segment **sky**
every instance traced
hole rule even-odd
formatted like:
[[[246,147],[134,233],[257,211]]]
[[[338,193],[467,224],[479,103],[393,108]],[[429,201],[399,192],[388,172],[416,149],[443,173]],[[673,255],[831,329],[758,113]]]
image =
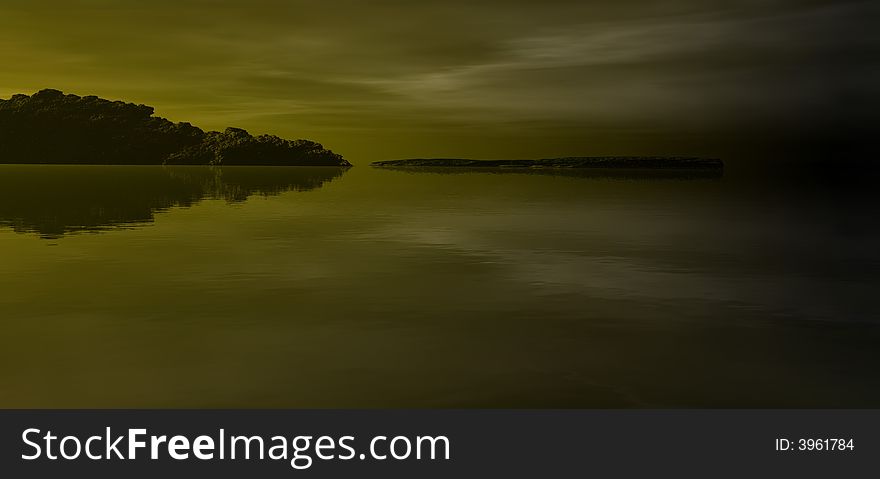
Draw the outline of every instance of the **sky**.
[[[865,138],[877,121],[880,47],[879,6],[874,1],[774,0],[710,1],[704,0],[544,0],[419,0],[236,1],[3,0],[0,13],[0,98],[46,88],[152,105],[158,115],[215,130],[234,125],[252,132],[316,140],[356,163],[380,159],[441,156],[489,158],[525,158],[570,155],[639,154],[717,155],[730,151],[838,151],[852,141]]]

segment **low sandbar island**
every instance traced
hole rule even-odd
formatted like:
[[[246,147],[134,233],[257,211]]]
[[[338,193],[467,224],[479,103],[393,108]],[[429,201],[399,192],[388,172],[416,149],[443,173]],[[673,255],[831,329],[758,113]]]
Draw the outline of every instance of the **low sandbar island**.
[[[628,156],[595,156],[593,157],[569,157],[538,159],[492,160],[464,159],[456,158],[421,158],[378,161],[371,163],[371,166],[378,167],[408,168],[415,167],[465,168],[531,168],[535,169],[546,168],[571,169],[584,168],[607,169],[681,169],[704,170],[721,170],[724,166],[720,159],[693,157]]]

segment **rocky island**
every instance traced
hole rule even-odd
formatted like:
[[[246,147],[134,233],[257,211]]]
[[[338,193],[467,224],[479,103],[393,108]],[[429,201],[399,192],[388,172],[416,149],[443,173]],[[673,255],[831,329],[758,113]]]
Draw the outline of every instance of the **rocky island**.
[[[464,168],[531,168],[538,169],[542,168],[573,169],[583,168],[604,169],[678,169],[701,170],[723,170],[723,162],[718,159],[691,157],[659,157],[651,156],[647,157],[631,156],[598,156],[596,157],[568,157],[541,159],[507,160],[484,160],[445,158],[388,160],[373,162],[370,166],[379,167],[408,168],[413,167]]]
[[[0,163],[49,164],[157,165],[164,164],[198,165],[299,166],[352,166],[342,156],[324,148],[321,144],[306,140],[287,140],[271,135],[253,136],[243,129],[229,128],[222,132],[206,131],[185,122],[175,123],[155,115],[151,106],[102,99],[95,96],[78,96],[47,88],[32,95],[17,94],[6,100],[0,99]]]

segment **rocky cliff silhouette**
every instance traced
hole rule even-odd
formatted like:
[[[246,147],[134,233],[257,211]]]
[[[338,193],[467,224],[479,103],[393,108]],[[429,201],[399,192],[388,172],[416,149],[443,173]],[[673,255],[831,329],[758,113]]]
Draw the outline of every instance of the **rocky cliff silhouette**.
[[[342,156],[324,148],[321,144],[306,140],[287,140],[271,135],[252,136],[246,130],[228,127],[224,132],[204,131],[186,122],[176,123],[153,115],[154,109],[149,106],[102,99],[95,96],[77,96],[46,88],[32,95],[17,94],[6,100],[0,100],[0,163],[55,164],[179,164],[196,165],[351,166]]]

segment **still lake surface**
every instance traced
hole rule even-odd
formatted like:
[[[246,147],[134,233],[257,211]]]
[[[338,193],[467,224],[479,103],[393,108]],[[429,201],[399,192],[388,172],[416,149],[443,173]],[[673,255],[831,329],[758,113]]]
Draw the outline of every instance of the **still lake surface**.
[[[0,176],[0,407],[737,407],[880,406],[880,237],[876,204],[855,189],[829,188],[820,183],[792,186],[733,177],[709,178],[498,172],[419,173],[367,168],[261,168],[25,166],[3,165]]]

